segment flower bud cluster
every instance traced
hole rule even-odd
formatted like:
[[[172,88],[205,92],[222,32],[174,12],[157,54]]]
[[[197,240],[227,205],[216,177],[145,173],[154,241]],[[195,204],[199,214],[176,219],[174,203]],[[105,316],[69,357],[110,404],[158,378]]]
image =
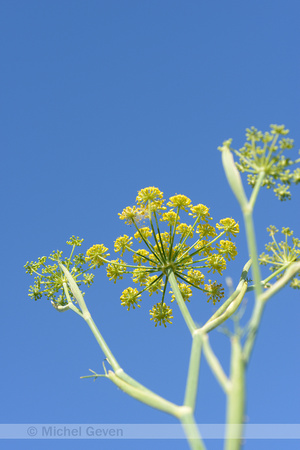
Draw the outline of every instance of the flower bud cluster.
[[[300,260],[300,239],[294,237],[292,229],[283,227],[281,232],[285,239],[277,243],[275,236],[279,230],[275,226],[271,225],[267,230],[272,239],[272,241],[266,244],[265,247],[268,253],[263,252],[259,258],[260,265],[269,265],[272,272],[278,272],[277,278],[280,278],[283,274],[283,270],[287,269],[291,264]],[[295,289],[300,289],[300,272],[298,272],[292,278],[290,282],[290,286]]]
[[[38,261],[27,262],[24,266],[27,274],[34,275],[34,284],[29,289],[29,297],[35,300],[41,299],[43,295],[52,302],[54,306],[65,306],[68,302],[63,287],[67,280],[58,263],[62,263],[69,270],[79,287],[82,283],[88,287],[93,283],[94,275],[86,272],[89,269],[84,269],[86,262],[85,255],[81,253],[74,255],[75,248],[82,245],[83,239],[79,239],[79,237],[72,236],[68,242],[66,243],[72,247],[69,257],[63,258],[63,252],[58,250],[52,253],[48,258],[45,256],[38,258]],[[71,293],[70,294],[71,300],[76,302]]]
[[[296,167],[292,172],[291,167],[300,162],[300,158],[293,160],[285,155],[286,151],[290,152],[294,146],[293,140],[289,138],[285,137],[289,132],[283,125],[270,125],[271,131],[263,133],[254,127],[246,130],[246,142],[243,147],[238,150],[231,149],[231,139],[224,142],[222,147],[218,148],[221,150],[225,147],[229,148],[239,157],[239,161],[236,165],[239,171],[248,173],[248,182],[253,188],[260,174],[264,174],[262,185],[270,189],[272,188],[276,196],[282,201],[286,200],[291,198],[290,187],[292,183],[298,184],[300,181],[300,167]]]

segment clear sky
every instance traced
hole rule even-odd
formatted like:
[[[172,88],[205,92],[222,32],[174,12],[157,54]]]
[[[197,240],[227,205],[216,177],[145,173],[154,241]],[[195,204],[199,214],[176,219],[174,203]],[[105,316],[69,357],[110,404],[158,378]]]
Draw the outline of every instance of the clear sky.
[[[295,0],[250,1],[156,1],[2,0],[0,4],[1,174],[2,250],[1,379],[1,423],[176,423],[175,419],[139,403],[117,389],[109,380],[80,380],[89,370],[102,371],[103,355],[87,326],[72,311],[59,315],[45,299],[35,302],[26,295],[32,280],[23,269],[25,263],[58,249],[68,250],[65,242],[72,234],[84,238],[83,251],[96,243],[103,243],[113,252],[113,240],[130,230],[117,217],[123,208],[134,203],[137,191],[146,186],[158,186],[167,198],[176,193],[188,196],[194,204],[202,203],[208,206],[216,222],[225,217],[234,217],[240,224],[241,232],[236,241],[240,254],[225,273],[237,284],[243,265],[248,259],[241,213],[225,179],[218,147],[225,139],[233,138],[233,148],[243,146],[245,129],[251,126],[266,131],[271,123],[287,125],[297,150],[300,146],[300,120],[299,2]],[[86,293],[86,300],[95,321],[125,370],[147,386],[175,402],[182,403],[190,349],[190,334],[175,307],[173,326],[155,328],[148,315],[152,299],[146,295],[139,310],[127,312],[120,304],[121,285],[109,282],[104,271],[98,270],[94,285]],[[267,306],[248,373],[247,416],[250,423],[300,423],[299,292],[287,289],[274,297]],[[279,202],[271,191],[262,190],[255,212],[259,253],[268,239],[266,226],[290,226],[300,238],[299,190],[292,188],[292,201]],[[94,449],[188,449],[186,441],[77,441],[28,441],[6,441],[3,448],[10,449]],[[225,397],[203,361],[196,415],[198,423],[224,423]],[[228,371],[229,340],[225,335],[217,332],[211,335],[212,345]],[[299,441],[248,441],[245,448],[259,450],[271,445],[273,450],[299,448]],[[215,310],[203,297],[194,295],[191,308],[200,323]],[[222,448],[221,441],[207,441],[208,450]],[[248,308],[252,309],[253,297],[248,294]]]

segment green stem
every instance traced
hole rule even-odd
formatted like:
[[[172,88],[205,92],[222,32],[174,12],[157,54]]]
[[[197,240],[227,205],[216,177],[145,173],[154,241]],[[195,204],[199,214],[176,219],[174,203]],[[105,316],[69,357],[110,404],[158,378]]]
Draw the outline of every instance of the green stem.
[[[197,328],[193,320],[183,299],[179,288],[174,274],[172,270],[170,269],[169,269],[167,274],[171,287],[176,299],[178,305],[185,321],[192,335],[193,335],[193,333]]]
[[[188,372],[188,376],[186,386],[185,394],[184,405],[189,406],[194,413],[197,395],[199,374],[200,366],[201,355],[202,343],[202,333],[194,332],[193,335],[193,339],[191,352]]]
[[[188,408],[185,414],[182,415],[178,418],[181,422],[185,432],[191,450],[206,450],[206,448],[203,442],[198,428],[196,423],[195,422],[194,416],[191,411],[190,413],[190,408]]]
[[[256,300],[262,292],[263,288],[262,289],[260,270],[259,266],[255,234],[253,219],[253,210],[257,195],[263,181],[265,174],[263,171],[259,175],[255,185],[253,191],[251,198],[247,205],[242,208],[243,213],[247,239],[249,254],[252,261],[252,272],[254,281],[256,296]]]
[[[139,234],[142,240],[148,248],[150,251],[150,253],[154,253],[153,254],[159,263],[161,263],[161,261],[157,254],[156,254],[155,250],[152,245],[148,240],[148,239],[143,236],[140,230],[136,224],[134,220],[133,221],[134,225],[137,230],[138,234]],[[152,223],[151,220],[151,212],[150,215],[150,223]],[[155,233],[154,234],[155,236]]]
[[[252,316],[249,323],[249,327],[246,341],[244,345],[244,349],[243,351],[246,365],[249,361],[253,348],[255,340],[260,323],[265,305],[265,302],[261,301],[262,300],[257,300],[255,304],[254,310],[252,314]]]
[[[260,300],[260,296],[263,290],[258,261],[254,227],[252,213],[259,189],[263,181],[264,176],[264,172],[261,172],[258,177],[250,202],[248,202],[242,183],[240,175],[235,165],[233,157],[228,147],[223,147],[222,156],[222,160],[224,168],[229,184],[241,207],[243,213],[246,231],[249,252],[252,263],[252,270],[255,288],[255,305],[252,318],[250,322],[249,332],[245,346],[245,352],[248,361],[253,347],[258,327],[263,313],[264,303]]]
[[[258,194],[262,184],[263,180],[265,176],[265,172],[263,171],[261,172],[260,172],[254,187],[249,201],[248,204],[248,205],[251,210],[252,211],[254,207]]]
[[[247,238],[248,246],[250,257],[252,261],[252,271],[255,288],[256,298],[256,301],[262,292],[263,288],[261,282],[261,277],[258,259],[256,244],[254,227],[252,215],[252,211],[244,212],[244,218]]]
[[[264,303],[261,299],[261,295],[263,290],[257,252],[256,241],[252,213],[254,202],[252,202],[253,204],[243,209],[244,220],[245,224],[248,246],[249,252],[252,262],[252,271],[255,289],[255,304],[253,313],[250,322],[248,335],[244,347],[244,352],[245,362],[248,363],[254,344],[258,329],[264,309]],[[264,173],[262,172],[259,176],[256,183],[258,190],[263,180]]]
[[[132,397],[147,405],[172,415],[178,418],[180,417],[181,410],[183,407],[177,405],[171,402],[148,390],[144,390],[139,387],[131,385],[125,380],[121,378],[114,372],[109,370],[108,373],[108,378],[122,390]]]
[[[225,450],[240,450],[242,443],[242,437],[244,425],[245,395],[245,366],[242,352],[242,348],[238,337],[234,336],[231,340],[232,349],[231,358],[231,375],[230,373],[231,388],[227,398],[227,422],[225,446]]]
[[[66,282],[63,282],[63,287],[68,303],[68,304],[63,306],[52,302],[53,306],[59,311],[61,312],[65,311],[69,309],[73,310],[75,313],[82,317],[82,313],[80,309],[75,306],[72,301],[69,294]]]
[[[88,314],[83,315],[83,317],[86,322],[90,328],[95,338],[107,359],[112,368],[116,371],[121,368],[111,351],[105,341],[96,325],[91,316],[89,312]]]
[[[206,334],[204,335],[203,336],[203,351],[207,361],[211,369],[215,376],[225,393],[229,392],[231,387],[231,383],[229,379],[227,377],[219,361],[215,355],[209,343],[209,339],[207,334]]]
[[[189,231],[185,237],[184,238],[182,234],[182,236],[179,243],[178,247],[174,255],[174,259],[176,258],[179,252],[180,252],[188,238],[189,238],[192,232],[194,231],[195,227],[199,221],[199,217],[197,217],[193,224],[189,230]]]
[[[175,260],[177,253],[176,251],[174,254],[175,255],[171,255],[173,254],[174,242],[176,231],[178,218],[179,216],[179,207],[177,207],[177,209],[175,221],[173,226],[173,230],[172,235],[170,232],[170,240],[169,257],[169,261],[172,257],[173,260]],[[170,227],[170,231],[171,233],[171,229]]]

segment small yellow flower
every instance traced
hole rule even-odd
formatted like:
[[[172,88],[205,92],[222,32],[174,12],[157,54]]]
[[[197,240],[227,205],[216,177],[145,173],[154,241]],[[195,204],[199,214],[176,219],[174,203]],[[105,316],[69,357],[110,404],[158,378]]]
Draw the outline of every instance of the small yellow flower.
[[[127,307],[127,310],[130,310],[131,305],[134,310],[136,306],[140,307],[140,306],[137,302],[137,301],[141,301],[140,298],[141,296],[136,288],[134,288],[128,287],[128,288],[124,290],[120,298],[122,306]]]
[[[139,222],[148,216],[148,215],[147,211],[143,208],[137,207],[135,206],[131,207],[127,206],[121,213],[122,214],[118,213],[120,220],[125,220],[125,223],[131,225],[134,223],[138,223]]]
[[[224,289],[222,286],[222,284],[217,284],[217,282],[216,281],[212,283],[210,279],[209,282],[210,283],[205,285],[206,292],[207,290],[206,294],[208,297],[207,303],[208,302],[211,300],[213,303],[214,305],[218,300],[218,303],[222,297],[223,299],[224,295]]]
[[[200,238],[207,237],[212,237],[217,236],[217,234],[214,227],[206,223],[204,224],[199,224],[197,227],[197,228],[196,232],[199,233]]]
[[[112,260],[107,266],[107,275],[109,279],[110,280],[114,280],[114,283],[116,283],[116,280],[119,279],[123,279],[123,275],[126,271],[126,267],[119,264],[123,264],[125,263],[121,260],[117,259],[118,260]]]
[[[139,205],[147,205],[148,201],[152,202],[163,199],[163,192],[161,192],[158,188],[154,187],[148,187],[140,190],[137,195],[136,200]]]
[[[190,256],[188,251],[189,247],[188,245],[184,244],[179,244],[174,247],[174,253],[177,253],[177,258],[180,259],[184,254],[184,264],[192,264],[193,262],[193,258]]]
[[[153,277],[148,277],[147,284],[147,290],[149,294],[150,297],[154,292],[158,294],[158,293],[162,291],[162,278],[155,282],[155,281],[157,278],[157,276],[151,276]],[[151,284],[152,283],[154,284]]]
[[[142,256],[148,256],[149,254],[149,252],[148,251],[144,249],[141,249],[132,255],[134,263],[139,264],[139,266],[142,262],[144,263],[148,260]]]
[[[141,268],[142,269],[135,269],[133,272],[133,274],[132,279],[134,283],[139,284],[141,285],[139,286],[146,286],[148,283],[148,271]]]
[[[137,239],[139,243],[142,243],[143,241],[142,236],[141,238],[141,234],[145,240],[146,239],[151,236],[152,236],[152,231],[148,228],[150,227],[141,227],[143,228],[139,228],[139,232],[137,231],[134,235],[135,239]]]
[[[170,201],[166,204],[172,208],[178,208],[183,210],[187,212],[188,211],[187,207],[190,205],[191,201],[189,198],[183,195],[177,195],[170,197]]]
[[[109,250],[102,244],[96,244],[91,247],[91,248],[87,250],[85,260],[90,263],[93,267],[97,266],[98,267],[102,266],[105,262],[103,259],[105,259],[111,254],[107,253],[105,253]]]
[[[283,125],[271,124],[270,126],[271,130],[271,134],[277,134],[286,135],[290,132],[289,131],[288,129],[285,129],[285,125]]]
[[[128,237],[127,235],[120,236],[122,237],[117,238],[114,244],[114,251],[116,252],[121,251],[121,255],[122,257],[126,249],[130,248],[132,244],[132,237]]]
[[[208,272],[211,272],[211,270],[214,274],[216,271],[221,275],[222,275],[222,271],[226,269],[226,262],[224,258],[222,256],[213,254],[214,255],[209,256],[205,263],[208,267],[209,268]]]
[[[198,254],[202,256],[207,256],[211,254],[213,252],[214,248],[212,246],[209,241],[205,240],[201,240],[199,241],[198,241],[194,248],[198,250],[199,248],[199,250]]]
[[[205,276],[198,270],[192,269],[190,270],[189,270],[187,274],[188,276],[188,280],[193,284],[196,286],[200,286],[199,285],[204,283],[204,280]]]
[[[190,297],[192,296],[192,292],[191,288],[184,283],[178,283],[178,286],[182,296],[183,300],[186,301],[190,302]],[[171,302],[173,302],[175,300],[175,296],[173,293]],[[172,291],[169,292],[172,293]]]
[[[166,209],[163,205],[164,200],[163,197],[163,192],[161,192],[158,188],[154,187],[148,187],[139,191],[137,197],[136,196],[136,201],[138,205],[142,205],[144,208],[150,205],[151,205],[151,211],[155,211],[161,209]]]
[[[178,226],[177,226],[176,230],[176,234],[181,234],[184,239],[187,235],[188,236],[191,238],[193,237],[193,227],[184,223],[183,223]]]
[[[160,236],[159,238],[159,234],[157,232],[156,236],[158,243],[160,240],[160,238],[161,237],[162,242],[168,244],[170,243],[171,239],[171,237],[169,233],[167,232],[162,232],[164,233],[160,233]]]
[[[220,223],[217,223],[216,226],[219,230],[223,230],[222,229],[226,232],[225,235],[230,237],[230,235],[235,236],[239,233],[239,224],[235,222],[235,220],[231,218],[225,218],[220,220]]]
[[[288,227],[282,227],[282,229],[281,233],[287,236],[291,236],[293,235],[293,231]]]
[[[152,311],[151,309],[149,314],[153,316],[149,320],[154,320],[156,328],[157,324],[161,325],[162,322],[165,327],[166,327],[166,323],[172,323],[171,320],[173,318],[172,313],[172,309],[168,307],[165,303],[157,303],[157,304],[153,306]]]
[[[278,230],[275,226],[271,225],[269,225],[271,226],[267,228],[267,230],[270,235],[270,236],[274,236],[278,231]]]
[[[300,289],[300,279],[295,277],[296,278],[293,278],[290,284],[291,287],[295,289]]]
[[[229,260],[234,260],[237,254],[237,250],[235,244],[230,241],[226,240],[221,240],[219,246],[218,250],[220,255],[222,255]]]
[[[180,219],[179,215],[177,216],[177,214],[173,211],[170,211],[163,213],[161,219],[159,220],[163,221],[167,221],[170,226],[174,226],[176,222],[177,223],[179,223]],[[177,222],[176,221],[176,216],[177,218]]]
[[[202,204],[200,204],[190,207],[191,213],[188,214],[191,215],[195,218],[199,217],[199,220],[203,220],[201,221],[207,222],[207,220],[211,220],[212,218],[209,213],[209,208]]]

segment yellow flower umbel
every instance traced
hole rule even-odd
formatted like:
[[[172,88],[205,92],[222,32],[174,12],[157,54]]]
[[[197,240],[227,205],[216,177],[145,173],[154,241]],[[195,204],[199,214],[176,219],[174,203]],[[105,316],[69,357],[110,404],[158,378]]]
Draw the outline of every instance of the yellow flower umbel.
[[[143,244],[143,248],[134,249],[133,238],[125,235],[116,239],[114,247],[115,252],[119,252],[121,257],[127,252],[133,257],[131,262],[119,260],[107,261],[107,248],[102,245],[94,246],[87,252],[87,260],[98,266],[107,263],[107,277],[115,282],[126,274],[131,274],[132,280],[140,289],[129,287],[122,292],[121,299],[121,304],[128,309],[140,306],[142,292],[148,291],[150,296],[161,293],[161,301],[155,304],[150,311],[151,319],[155,324],[164,325],[171,323],[173,310],[166,304],[166,290],[170,275],[174,274],[177,281],[178,289],[177,295],[181,295],[184,302],[189,302],[194,289],[206,294],[209,301],[215,302],[224,297],[224,291],[222,285],[210,280],[205,284],[205,276],[201,270],[221,275],[226,268],[226,260],[233,260],[237,253],[235,245],[231,240],[231,236],[235,236],[239,231],[239,225],[231,218],[221,219],[215,227],[207,222],[212,220],[207,206],[200,204],[193,206],[190,199],[183,195],[177,195],[170,197],[166,208],[162,192],[157,187],[147,187],[138,192],[135,205],[126,207],[119,215],[120,219],[135,227],[134,238],[138,244]],[[181,221],[180,215],[185,215],[190,220],[192,216],[193,223],[189,224]],[[178,299],[172,291],[171,302]],[[226,240],[219,239],[226,236]]]

